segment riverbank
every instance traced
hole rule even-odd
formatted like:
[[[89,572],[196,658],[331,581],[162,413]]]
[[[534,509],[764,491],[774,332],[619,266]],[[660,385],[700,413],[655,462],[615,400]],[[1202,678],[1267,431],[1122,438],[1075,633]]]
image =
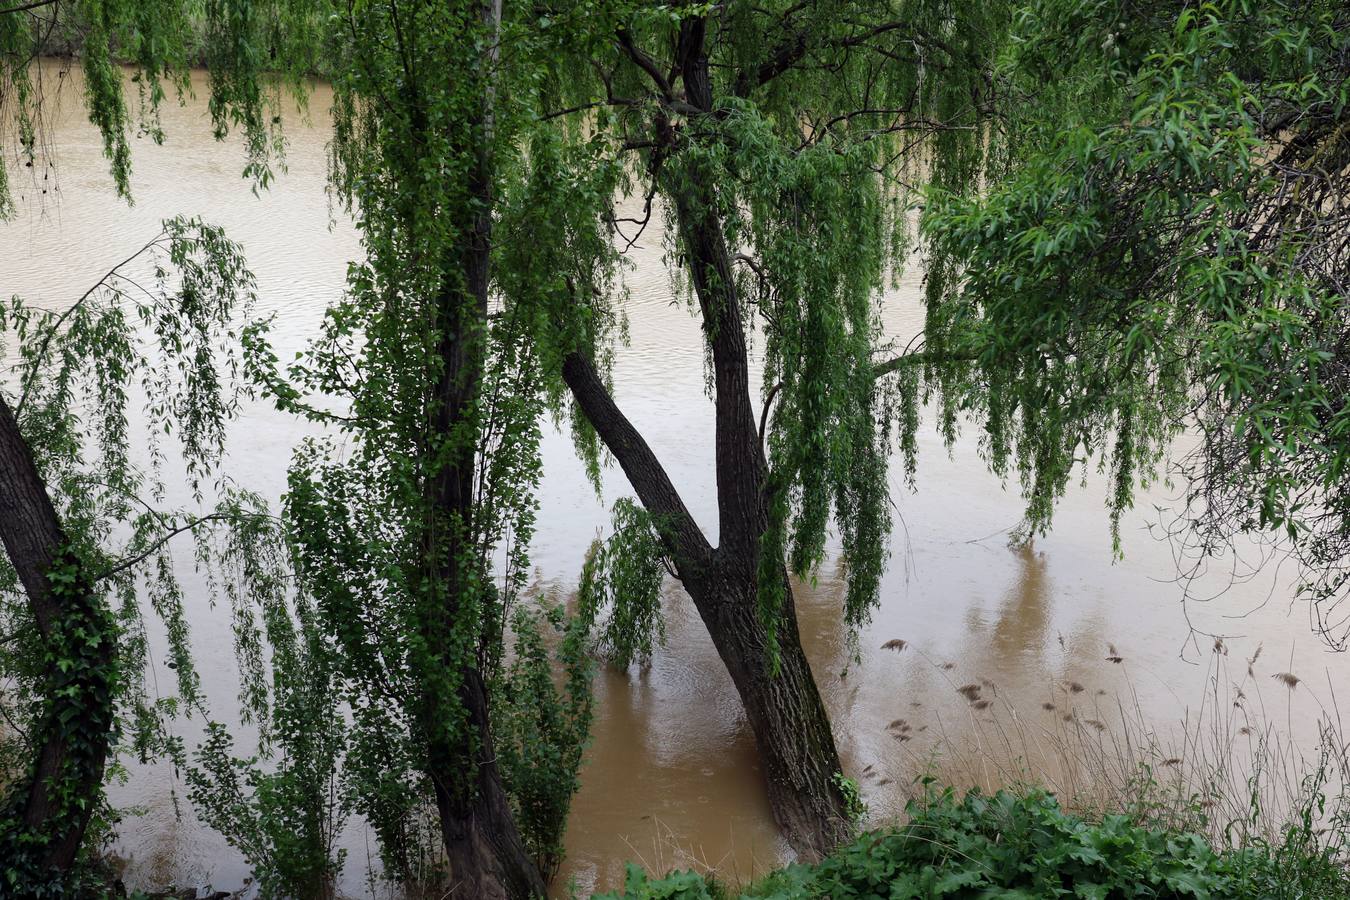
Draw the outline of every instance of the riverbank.
[[[958,687],[981,727],[974,751],[941,741],[917,778],[891,789],[909,797],[900,815],[857,813],[868,830],[816,865],[793,864],[737,879],[710,865],[668,871],[659,865],[628,865],[622,889],[592,895],[597,900],[758,900],[952,898],[1230,898],[1234,900],[1303,900],[1350,897],[1350,735],[1345,730],[1334,692],[1318,723],[1317,743],[1300,747],[1274,726],[1255,676],[1259,653],[1234,672],[1222,641],[1216,641],[1209,671],[1213,694],[1170,735],[1155,729],[1141,707],[1116,703],[1114,718],[1090,718],[1064,701],[1042,705],[1058,724],[1049,728],[977,682]],[[1287,671],[1269,676],[1285,694],[1304,689],[1301,679]],[[888,727],[894,739],[907,743],[912,726],[900,718]],[[1075,682],[1064,685],[1064,698],[1087,692]],[[870,768],[862,773],[863,784],[881,777]]]
[[[1200,832],[1209,820],[1202,800],[1192,806],[1197,830],[1156,826],[1141,808],[1092,819],[1066,812],[1055,797],[1040,788],[987,795],[977,790],[960,797],[949,788],[938,790],[930,785],[924,799],[911,803],[906,825],[867,832],[817,865],[790,865],[740,889],[688,870],[656,879],[630,865],[624,890],[595,896],[595,900],[722,900],[733,897],[790,900],[825,897],[888,900],[947,897],[1054,898],[1231,898],[1237,900],[1350,897],[1350,871],[1347,867],[1347,821],[1339,807],[1331,821],[1319,826],[1325,797],[1307,797],[1311,805],[1280,829],[1275,840],[1255,839],[1238,846],[1215,848]]]

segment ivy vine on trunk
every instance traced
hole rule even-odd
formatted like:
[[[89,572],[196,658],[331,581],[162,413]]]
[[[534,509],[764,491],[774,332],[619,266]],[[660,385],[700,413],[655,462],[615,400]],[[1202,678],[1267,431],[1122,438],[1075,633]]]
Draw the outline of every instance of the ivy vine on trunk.
[[[0,566],[0,620],[15,649],[0,660],[17,693],[4,699],[6,719],[26,725],[4,739],[26,745],[32,764],[8,792],[0,825],[3,884],[32,896],[80,889],[79,865],[91,822],[104,814],[103,777],[124,732],[143,755],[175,752],[164,731],[164,721],[183,705],[202,708],[169,547],[175,536],[191,532],[208,567],[228,566],[259,551],[251,524],[266,514],[256,496],[228,488],[213,493],[214,510],[202,516],[151,505],[165,491],[155,466],[144,472],[133,460],[132,441],[140,438],[153,447],[165,432],[179,438],[191,491],[207,502],[203,483],[220,465],[226,426],[237,408],[240,386],[228,376],[240,365],[232,331],[253,302],[253,281],[240,251],[219,229],[188,218],[165,221],[163,232],[109,271],[81,297],[59,312],[31,307],[16,298],[0,313],[0,335],[16,337],[16,361],[0,388],[0,536],[8,563]],[[143,679],[147,662],[142,587],[166,627],[179,695],[150,702]],[[241,659],[247,659],[253,616],[249,583],[229,586]],[[246,667],[243,680],[245,708],[261,712],[268,693]],[[144,391],[144,434],[129,425],[131,392]],[[212,537],[229,532],[245,535],[224,552],[214,551]],[[110,539],[118,526],[129,536],[119,549]],[[152,268],[152,280],[130,270],[134,263]]]

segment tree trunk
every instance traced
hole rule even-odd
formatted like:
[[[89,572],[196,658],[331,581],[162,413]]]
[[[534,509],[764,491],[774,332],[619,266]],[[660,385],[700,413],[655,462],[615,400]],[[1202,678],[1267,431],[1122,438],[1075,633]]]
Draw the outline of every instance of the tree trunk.
[[[754,733],[774,817],[788,841],[804,860],[816,861],[850,836],[853,826],[836,780],[841,771],[830,723],[802,647],[790,585],[785,585],[786,595],[776,630],[778,671],[770,671],[769,637],[757,608],[757,583],[755,574],[736,564],[731,571],[718,571],[705,583],[685,584],[736,687]]]
[[[720,540],[716,550],[709,546],[651,449],[614,403],[589,358],[575,352],[564,361],[563,376],[582,411],[616,459],[654,519],[680,579],[693,600],[741,696],[765,769],[769,798],[776,819],[790,843],[806,859],[817,859],[850,833],[852,825],[836,776],[842,771],[827,714],[801,646],[791,590],[784,572],[783,601],[777,624],[777,658],[772,656],[770,636],[760,616],[758,595],[761,540],[767,528],[767,467],[753,410],[745,326],[716,191],[717,172],[684,172],[662,184],[655,162],[651,171],[671,203],[712,356],[715,411],[715,460]],[[685,98],[700,114],[715,115],[705,40],[706,22],[699,16],[682,20],[673,70],[683,82]],[[687,137],[664,113],[657,113],[653,135],[660,159],[676,157]],[[669,100],[675,97],[660,68],[621,32],[618,44]]]
[[[450,873],[449,897],[458,900],[514,900],[544,896],[546,887],[536,865],[530,858],[519,835],[495,762],[488,717],[487,693],[480,674],[475,668],[465,672],[459,695],[478,740],[473,760],[476,771],[471,781],[448,767],[463,763],[463,748],[432,767],[443,777],[434,777],[438,812]]]
[[[468,297],[459,290],[447,290],[441,300],[441,375],[434,400],[433,435],[440,441],[459,440],[431,481],[431,510],[444,534],[432,539],[433,575],[440,585],[445,607],[433,613],[424,636],[429,647],[450,648],[467,591],[483,590],[478,554],[470,539],[474,518],[474,476],[477,453],[476,441],[464,438],[463,423],[476,418],[482,372],[487,310],[487,257],[490,238],[490,217],[485,213],[477,218],[464,259]],[[462,659],[462,650],[442,657],[443,665],[460,667],[458,700],[465,712],[466,732],[447,736],[442,722],[428,721],[424,729],[429,738],[428,772],[434,785],[443,842],[450,865],[450,898],[500,900],[542,896],[546,889],[538,868],[526,851],[509,807],[493,751],[487,691],[479,667]],[[441,705],[432,698],[427,709],[435,716]],[[466,760],[475,771],[465,773]]]
[[[10,809],[29,838],[36,838],[34,860],[47,875],[68,871],[73,865],[100,794],[114,718],[113,690],[115,659],[112,621],[95,590],[89,574],[70,552],[67,537],[15,417],[4,398],[0,396],[0,539],[25,591],[39,633],[53,653],[64,654],[73,648],[79,655],[67,672],[54,670],[49,681],[47,713],[34,736],[41,743],[26,787],[20,786],[10,799]],[[74,581],[57,591],[48,576],[56,565],[74,565]]]
[[[790,584],[784,583],[784,600],[777,626],[778,670],[774,673],[768,634],[758,610],[758,531],[731,536],[724,529],[722,546],[714,550],[698,528],[654,453],[613,401],[592,361],[576,352],[565,359],[562,374],[583,413],[620,464],[647,510],[651,513],[681,581],[689,593],[741,697],[764,768],[768,796],[776,820],[791,845],[803,859],[816,860],[848,836],[852,826],[846,804],[834,777],[842,771],[828,718],[801,644]],[[719,469],[719,496],[724,482]]]
[[[490,72],[484,78],[483,116],[464,136],[474,142],[475,161],[468,186],[475,205],[455,261],[463,282],[448,281],[438,301],[440,375],[431,401],[433,446],[450,443],[448,460],[433,473],[430,486],[431,509],[445,532],[434,544],[436,576],[444,590],[445,606],[428,637],[429,647],[450,645],[456,618],[462,614],[466,592],[483,590],[483,578],[474,536],[477,447],[477,429],[463,427],[478,421],[487,340],[493,198],[490,151],[492,137],[494,89]],[[487,689],[478,666],[450,655],[443,662],[461,667],[458,700],[466,714],[467,732],[444,740],[433,738],[429,750],[429,773],[434,784],[443,843],[450,866],[450,898],[503,900],[544,896],[546,886],[519,833],[495,761]],[[495,35],[501,21],[501,0],[484,0],[481,11],[486,28]],[[433,721],[426,730],[429,735],[447,734]],[[470,774],[462,771],[466,760],[474,767]],[[494,37],[487,62],[496,54]]]
[[[443,533],[432,541],[433,575],[440,585],[445,607],[432,616],[425,636],[429,647],[450,647],[467,592],[483,590],[478,554],[472,542],[475,495],[476,441],[464,437],[463,423],[476,419],[482,376],[487,309],[487,256],[490,238],[490,218],[486,213],[478,217],[464,257],[468,296],[456,289],[444,293],[440,312],[442,373],[434,397],[433,434],[437,442],[458,441],[430,483],[431,509]],[[460,667],[458,699],[466,713],[467,732],[446,740],[430,737],[429,774],[435,787],[443,841],[450,865],[451,898],[524,898],[544,895],[545,886],[537,867],[527,853],[511,813],[493,751],[487,692],[479,667],[462,659],[462,652],[443,656],[443,665]],[[443,723],[427,722],[427,735],[445,735]],[[466,759],[476,771],[464,773]],[[434,711],[440,705],[433,701],[428,708]]]

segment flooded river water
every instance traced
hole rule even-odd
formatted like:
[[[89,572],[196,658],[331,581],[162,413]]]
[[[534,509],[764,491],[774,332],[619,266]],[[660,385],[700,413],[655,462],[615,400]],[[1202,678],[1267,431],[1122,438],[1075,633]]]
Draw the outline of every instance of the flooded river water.
[[[987,474],[972,429],[949,451],[931,429],[922,435],[917,492],[907,489],[897,464],[892,486],[897,513],[881,607],[860,637],[861,661],[852,662],[839,614],[843,588],[832,566],[797,591],[802,637],[828,706],[848,773],[859,779],[874,822],[899,812],[916,776],[930,767],[960,781],[1001,781],[1024,751],[1050,759],[1055,738],[1088,719],[1099,741],[1122,739],[1121,709],[1138,727],[1164,734],[1219,695],[1226,716],[1231,683],[1245,680],[1254,711],[1305,743],[1315,738],[1314,720],[1350,674],[1350,659],[1327,652],[1275,568],[1232,586],[1222,563],[1193,587],[1217,598],[1183,608],[1172,547],[1149,536],[1170,491],[1143,497],[1124,525],[1124,560],[1113,560],[1101,486],[1093,479],[1064,498],[1052,535],[1016,550],[1005,539],[1022,511],[1017,489]],[[341,295],[347,262],[361,252],[354,228],[326,196],[327,97],[320,87],[311,99],[313,123],[288,125],[287,171],[257,197],[240,177],[244,156],[234,141],[214,142],[206,119],[204,82],[186,105],[165,108],[166,145],[135,142],[132,207],[115,197],[96,133],[56,66],[45,66],[57,174],[35,181],[16,170],[20,215],[0,227],[0,294],[60,309],[156,231],[161,218],[186,213],[220,224],[245,248],[283,360],[305,344],[326,305]],[[600,674],[593,737],[566,837],[567,859],[556,889],[615,887],[627,858],[658,868],[695,864],[743,879],[786,860],[763,794],[750,732],[730,682],[689,600],[673,582],[667,586],[668,641],[646,668]],[[699,522],[715,527],[711,405],[704,392],[703,352],[697,321],[676,297],[662,259],[662,237],[655,223],[640,241],[628,279],[631,343],[616,356],[616,399],[654,447]],[[169,766],[128,764],[127,780],[112,790],[115,805],[132,808],[115,841],[132,885],[201,884],[237,889],[248,873],[240,856],[194,818]],[[630,490],[617,468],[606,472],[604,499],[595,497],[564,433],[548,432],[533,559],[540,589],[566,593],[576,582],[584,551],[608,523],[607,506]],[[276,499],[284,487],[289,450],[311,427],[254,404],[234,427],[227,470],[234,478]],[[237,683],[224,610],[208,606],[200,580],[185,580],[200,669],[217,718],[232,716]],[[911,334],[923,319],[918,276],[914,272],[886,298],[886,326],[896,337]],[[345,895],[364,896],[374,840],[356,823],[346,835]],[[1217,680],[1212,638],[1191,638],[1191,625],[1230,636]],[[956,689],[974,683],[992,703],[977,710]],[[1293,692],[1269,676],[1289,670],[1304,680]],[[191,746],[201,723],[183,722],[182,731]],[[1263,651],[1249,678],[1244,658]],[[895,638],[907,642],[903,650],[881,648]],[[167,691],[171,674],[161,668],[156,676]]]

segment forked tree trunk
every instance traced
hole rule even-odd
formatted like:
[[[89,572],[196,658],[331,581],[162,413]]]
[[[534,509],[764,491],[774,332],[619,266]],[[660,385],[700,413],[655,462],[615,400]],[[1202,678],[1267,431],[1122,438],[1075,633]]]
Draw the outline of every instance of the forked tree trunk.
[[[75,629],[77,623],[93,634],[65,635],[82,643],[80,664],[63,671],[54,668],[45,687],[49,701],[47,716],[36,726],[37,755],[26,785],[21,783],[11,796],[9,809],[36,847],[34,861],[53,876],[72,868],[100,794],[114,720],[113,682],[116,654],[111,620],[88,574],[70,554],[67,537],[10,405],[0,396],[0,539],[27,595],[29,607],[42,640],[56,653],[66,628]],[[57,592],[48,576],[56,565],[74,565],[73,582]],[[16,835],[0,835],[1,847]]]
[[[783,602],[776,622],[777,656],[773,657],[770,636],[760,616],[758,587],[761,541],[768,524],[767,468],[753,407],[744,321],[717,195],[717,174],[711,172],[684,172],[661,186],[673,210],[692,285],[700,306],[704,334],[712,352],[715,412],[715,457],[720,546],[711,548],[648,445],[615,405],[589,358],[577,353],[564,360],[563,375],[582,411],[624,470],[647,510],[652,514],[681,581],[690,594],[738,690],[755,737],[775,818],[792,846],[806,859],[820,858],[851,832],[852,824],[837,778],[841,768],[828,717],[800,642],[791,590],[784,571]],[[683,19],[673,69],[683,83],[685,99],[697,111],[687,116],[715,115],[702,17]],[[653,137],[657,155],[678,155],[686,138],[665,115],[657,113]],[[618,42],[637,67],[648,73],[663,93],[672,92],[659,67],[621,33]],[[652,178],[661,179],[653,164]]]
[[[695,195],[672,198],[712,354],[716,391],[716,452],[720,541],[712,574],[706,583],[694,578],[685,583],[738,689],[757,741],[767,780],[768,795],[776,820],[795,849],[806,858],[819,858],[848,836],[852,826],[837,778],[842,770],[828,717],[800,641],[791,587],[784,569],[781,607],[776,618],[777,657],[772,656],[770,637],[760,615],[759,590],[761,542],[767,528],[767,467],[751,402],[748,357],[730,253],[715,208],[716,199],[710,181],[700,181],[704,188]]]
[[[708,543],[649,446],[615,404],[591,360],[575,353],[564,361],[563,375],[581,410],[616,459],[656,523],[682,584],[690,595],[738,691],[755,739],[775,820],[791,845],[806,860],[817,860],[849,835],[852,826],[836,778],[841,770],[829,720],[800,641],[790,585],[784,584],[785,597],[777,624],[777,672],[773,668],[769,636],[758,610],[758,532],[752,531],[737,538],[723,530],[723,545],[715,550]]]

